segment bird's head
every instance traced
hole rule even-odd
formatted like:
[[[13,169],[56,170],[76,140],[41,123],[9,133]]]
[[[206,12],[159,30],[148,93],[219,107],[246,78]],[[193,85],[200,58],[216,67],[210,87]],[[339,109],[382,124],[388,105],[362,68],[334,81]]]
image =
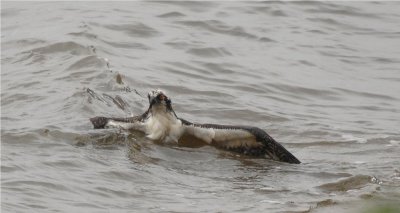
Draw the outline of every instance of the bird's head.
[[[152,91],[148,92],[149,106],[150,104],[149,109],[156,109],[154,108],[160,109],[164,109],[164,108],[168,111],[172,111],[171,99],[169,98],[168,97],[165,92],[159,89],[157,89]]]

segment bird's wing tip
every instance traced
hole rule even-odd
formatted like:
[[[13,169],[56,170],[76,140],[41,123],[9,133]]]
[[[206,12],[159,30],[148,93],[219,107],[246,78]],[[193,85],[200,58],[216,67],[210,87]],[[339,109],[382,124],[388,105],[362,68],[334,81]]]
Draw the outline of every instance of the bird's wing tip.
[[[100,129],[105,128],[106,125],[109,119],[105,117],[101,117],[97,116],[98,117],[94,117],[89,119],[93,125],[94,129]]]

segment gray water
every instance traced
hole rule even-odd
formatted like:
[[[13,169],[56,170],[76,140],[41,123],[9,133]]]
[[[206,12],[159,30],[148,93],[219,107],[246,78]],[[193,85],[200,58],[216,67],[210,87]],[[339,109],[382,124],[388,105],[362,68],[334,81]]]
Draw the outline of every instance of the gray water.
[[[1,212],[282,212],[339,212],[352,211],[373,203],[400,201],[400,4],[396,2],[237,2],[233,3],[215,2],[68,2],[50,3],[28,2],[2,2],[1,19]],[[140,114],[147,109],[146,93],[160,87],[171,97],[177,115],[193,122],[258,126],[265,130],[303,162],[298,166],[245,156],[197,144],[160,144],[149,141],[139,134],[112,129],[93,130],[88,118],[99,115],[121,117]]]

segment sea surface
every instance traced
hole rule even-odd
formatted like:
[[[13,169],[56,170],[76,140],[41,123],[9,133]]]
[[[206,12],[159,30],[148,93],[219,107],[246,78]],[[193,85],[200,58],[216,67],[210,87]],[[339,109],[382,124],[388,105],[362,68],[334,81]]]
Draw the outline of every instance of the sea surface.
[[[396,205],[400,200],[400,2],[54,2],[1,2],[1,212],[357,212],[376,205]],[[154,88],[164,89],[171,98],[177,115],[193,122],[257,126],[265,130],[301,160],[302,164],[294,165],[246,156],[199,144],[162,144],[147,140],[143,135],[116,129],[94,130],[88,119],[97,115],[120,117],[142,114],[148,106],[147,93]]]

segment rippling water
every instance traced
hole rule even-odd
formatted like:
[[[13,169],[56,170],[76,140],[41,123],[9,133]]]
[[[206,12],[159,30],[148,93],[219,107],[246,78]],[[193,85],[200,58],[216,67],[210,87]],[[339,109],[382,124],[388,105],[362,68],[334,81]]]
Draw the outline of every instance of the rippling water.
[[[400,200],[400,4],[396,2],[291,2],[168,2],[28,3],[2,2],[1,65],[1,207],[3,212],[29,212],[60,211],[75,212],[141,211],[206,212],[213,211],[324,212],[341,212],[369,203]],[[187,144],[175,145],[156,144],[137,134],[112,130],[93,130],[88,118],[96,115],[123,116],[142,113],[147,107],[146,93],[153,88],[161,88],[167,91],[179,116],[195,122],[250,125],[262,128],[279,141],[304,163],[292,165],[239,155],[219,150],[213,147]]]

